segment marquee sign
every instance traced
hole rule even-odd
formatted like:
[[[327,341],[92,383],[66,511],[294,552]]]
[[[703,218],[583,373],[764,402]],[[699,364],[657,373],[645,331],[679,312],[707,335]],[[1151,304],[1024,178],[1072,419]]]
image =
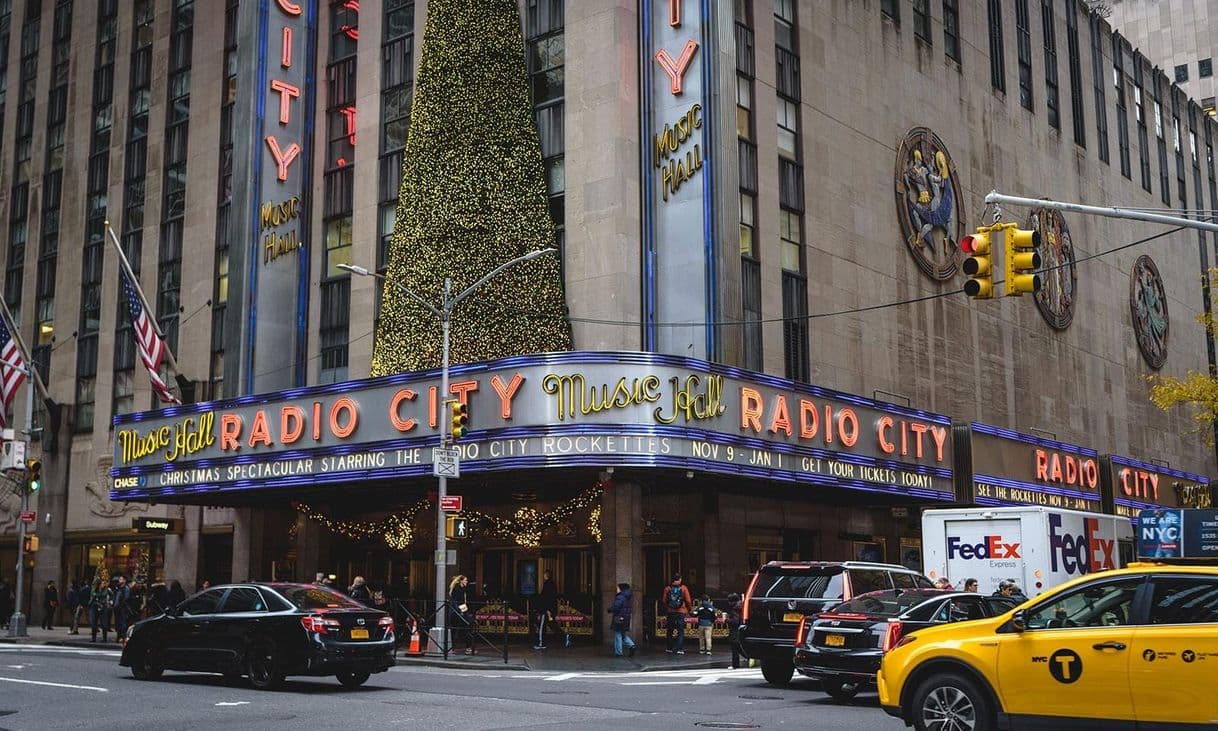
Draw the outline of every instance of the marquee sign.
[[[952,500],[952,428],[947,417],[692,359],[644,353],[575,352],[526,356],[452,368],[450,394],[470,407],[470,432],[459,443],[462,472],[572,466],[666,467]],[[112,498],[130,500],[237,490],[429,475],[443,415],[439,373],[435,370],[116,416]]]
[[[715,253],[712,211],[715,207],[710,169],[713,119],[708,92],[713,64],[708,63],[707,34],[712,31],[709,0],[639,0],[642,83],[641,123],[643,135],[641,177],[644,188],[643,221],[644,349],[712,358],[716,348],[714,328],[708,325],[716,319]],[[689,328],[657,327],[659,322],[690,322]]]
[[[1028,504],[1099,512],[1102,504],[1100,460],[1095,450],[975,422],[970,425],[971,436],[972,496],[961,496],[983,505]]]
[[[1142,510],[1161,508],[1214,508],[1212,488],[1208,477],[1148,463],[1117,455],[1108,455],[1102,461],[1110,488],[1111,504],[1106,506],[1106,512],[1136,519]]]

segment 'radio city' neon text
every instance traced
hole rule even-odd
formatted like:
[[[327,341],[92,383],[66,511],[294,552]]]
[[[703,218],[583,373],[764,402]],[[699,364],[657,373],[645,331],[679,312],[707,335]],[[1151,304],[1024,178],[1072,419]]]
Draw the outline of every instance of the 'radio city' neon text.
[[[1020,558],[1020,543],[1006,543],[1001,536],[985,536],[981,543],[973,544],[964,543],[960,537],[948,537],[947,544],[948,559],[959,557],[966,560],[979,559],[1009,559]]]

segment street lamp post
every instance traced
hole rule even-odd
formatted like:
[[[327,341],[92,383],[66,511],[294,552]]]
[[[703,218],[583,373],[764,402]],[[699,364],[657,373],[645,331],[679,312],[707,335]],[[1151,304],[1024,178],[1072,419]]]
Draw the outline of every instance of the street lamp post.
[[[440,408],[451,402],[449,390],[450,322],[452,312],[456,305],[509,267],[557,251],[553,247],[529,252],[503,263],[455,296],[451,295],[452,283],[450,278],[444,279],[441,304],[437,308],[400,283],[390,280],[380,273],[355,265],[340,263],[338,267],[357,275],[373,277],[393,286],[423,307],[440,320],[442,337],[441,390],[442,401]],[[442,639],[447,622],[446,612],[439,610],[447,598],[446,575],[447,561],[446,520],[441,504],[447,493],[447,476],[438,475],[435,565],[436,569],[435,598],[437,611],[435,627]],[[444,448],[448,441],[448,423],[440,414],[440,448]]]
[[[20,519],[17,548],[18,558],[16,569],[15,608],[9,620],[8,637],[28,637],[27,618],[21,611],[24,602],[25,556],[24,548],[27,531],[25,521]],[[26,386],[26,437],[32,440],[33,428],[33,400],[34,382],[32,377],[32,368],[26,365],[19,365],[6,360],[0,360],[0,365],[22,370],[29,380]],[[28,454],[23,466],[22,480],[19,486],[21,493],[21,513],[29,512],[29,500],[30,494],[28,458]]]

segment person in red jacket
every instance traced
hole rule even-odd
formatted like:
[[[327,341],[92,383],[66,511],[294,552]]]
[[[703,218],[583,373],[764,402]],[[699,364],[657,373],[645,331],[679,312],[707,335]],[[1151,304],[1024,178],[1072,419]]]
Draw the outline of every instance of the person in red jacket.
[[[666,652],[684,655],[683,647],[685,635],[687,617],[692,608],[692,598],[688,588],[683,585],[681,574],[673,574],[672,582],[665,588],[661,598],[662,605],[667,614],[667,647]],[[674,633],[676,640],[674,645]]]

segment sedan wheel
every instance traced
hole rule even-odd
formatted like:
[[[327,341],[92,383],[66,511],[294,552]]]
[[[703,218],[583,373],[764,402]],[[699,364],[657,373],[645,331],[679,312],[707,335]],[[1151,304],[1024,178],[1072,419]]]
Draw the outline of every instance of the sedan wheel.
[[[360,686],[368,680],[370,676],[370,672],[358,671],[352,671],[348,672],[340,672],[335,675],[343,686],[349,688],[356,688]]]
[[[992,731],[995,724],[988,697],[969,679],[955,674],[933,676],[923,683],[915,695],[913,704],[915,727],[920,731]]]
[[[143,681],[154,681],[160,679],[164,669],[157,663],[152,655],[152,651],[148,650],[141,654],[138,658],[133,661],[131,668],[132,674],[135,679]]]
[[[260,690],[272,690],[281,685],[285,676],[279,668],[273,649],[268,644],[251,648],[247,655],[247,672],[252,686]]]

